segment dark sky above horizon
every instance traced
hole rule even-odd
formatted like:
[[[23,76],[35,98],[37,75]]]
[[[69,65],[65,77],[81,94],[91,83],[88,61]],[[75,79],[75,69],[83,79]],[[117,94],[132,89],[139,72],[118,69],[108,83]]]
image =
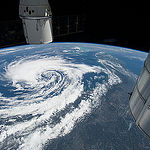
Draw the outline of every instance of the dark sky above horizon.
[[[136,1],[136,3],[133,1],[129,0],[118,2],[114,0],[115,1],[101,1],[95,0],[91,1],[83,0],[73,0],[75,1],[69,0],[49,0],[49,2],[51,6],[53,15],[56,16],[69,15],[76,14],[80,14],[84,13],[86,16],[86,31],[92,39],[95,38],[96,40],[100,37],[105,38],[123,38],[123,40],[131,41],[131,43],[135,43],[135,45],[146,41],[148,43],[150,40],[150,33],[149,20],[150,16],[149,5],[148,0],[145,4],[143,1]],[[0,21],[7,20],[12,20],[19,19],[18,15],[19,7],[19,0],[5,0],[0,6]]]
[[[98,18],[100,16],[99,15],[104,17],[108,15],[114,15],[115,13],[121,16],[122,15],[126,14],[128,17],[128,15],[141,16],[150,16],[149,8],[149,4],[148,2],[146,3],[140,1],[136,1],[136,3],[127,1],[118,2],[114,1],[99,1],[95,0],[91,1],[83,0],[73,0],[75,1],[69,0],[62,0],[64,1],[56,0],[49,0],[49,2],[50,4],[54,15],[59,15],[77,13],[87,13],[88,15],[92,14],[94,18]],[[9,1],[11,0],[5,0],[0,6],[0,16],[1,20],[11,19],[15,19],[18,18],[19,0],[15,0]]]

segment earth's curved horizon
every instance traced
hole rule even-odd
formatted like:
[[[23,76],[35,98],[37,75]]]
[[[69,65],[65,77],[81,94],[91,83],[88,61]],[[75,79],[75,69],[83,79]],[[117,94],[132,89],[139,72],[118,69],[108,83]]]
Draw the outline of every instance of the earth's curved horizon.
[[[129,94],[132,90],[135,84],[136,80],[142,69],[147,53],[141,52],[126,48],[115,46],[110,46],[102,44],[63,42],[39,45],[26,45],[0,49],[0,149],[19,149],[27,150],[31,149],[36,150],[40,149],[51,150],[123,150],[127,149],[146,150],[150,148],[150,144],[149,140],[136,126],[131,115],[129,107]]]

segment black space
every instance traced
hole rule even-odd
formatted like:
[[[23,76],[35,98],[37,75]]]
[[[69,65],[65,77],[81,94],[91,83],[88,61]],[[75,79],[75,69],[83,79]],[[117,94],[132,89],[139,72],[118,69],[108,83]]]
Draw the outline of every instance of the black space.
[[[148,0],[145,4],[144,1],[139,1],[134,2],[126,1],[116,2],[118,1],[101,1],[93,0],[89,1],[85,0],[74,0],[76,1],[68,0],[49,0],[52,10],[53,16],[71,15],[76,14],[85,14],[86,18],[85,25],[85,32],[81,34],[72,35],[58,38],[54,41],[73,41],[97,43],[103,43],[113,45],[117,45],[137,49],[144,51],[149,51],[150,43],[150,27],[149,23],[150,13]],[[0,32],[3,31],[3,27],[9,25],[9,20],[17,20],[21,21],[18,16],[18,12],[19,0],[5,0],[0,6]],[[11,44],[17,45],[20,42],[25,40],[23,38],[19,41],[19,38],[17,38],[13,41],[9,40],[6,42],[1,43],[2,35],[0,37],[0,47]],[[21,26],[21,22],[20,24],[19,26]]]

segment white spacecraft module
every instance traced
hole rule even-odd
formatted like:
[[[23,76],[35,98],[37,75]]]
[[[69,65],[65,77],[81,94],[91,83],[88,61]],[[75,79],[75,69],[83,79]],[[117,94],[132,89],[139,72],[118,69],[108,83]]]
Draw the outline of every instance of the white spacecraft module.
[[[24,31],[24,33],[27,43],[32,44],[41,44],[48,43],[53,41],[52,28],[52,14],[50,6],[48,2],[48,0],[20,0],[19,11],[19,16],[22,20]]]
[[[137,125],[141,128],[144,133],[150,137],[150,54],[149,54],[145,61],[143,69],[140,76],[139,77],[135,86],[132,94],[130,98],[130,108],[133,116],[135,120]]]

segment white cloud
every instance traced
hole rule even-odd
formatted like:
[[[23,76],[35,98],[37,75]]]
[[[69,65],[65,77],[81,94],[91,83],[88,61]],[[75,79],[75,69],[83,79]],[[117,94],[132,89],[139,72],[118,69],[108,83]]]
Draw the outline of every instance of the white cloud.
[[[11,81],[16,89],[15,92],[20,91],[26,91],[15,97],[9,97],[8,105],[5,109],[1,109],[0,112],[2,118],[13,118],[13,123],[6,126],[1,127],[0,142],[12,135],[15,137],[12,142],[19,142],[19,149],[25,149],[23,150],[34,149],[42,149],[42,146],[49,140],[51,140],[60,136],[63,136],[71,132],[77,122],[79,122],[86,114],[91,112],[93,108],[97,107],[101,101],[100,102],[100,97],[105,94],[112,85],[117,84],[121,82],[120,78],[113,72],[107,68],[103,68],[95,66],[90,66],[82,64],[74,64],[63,59],[59,57],[41,58],[36,57],[21,59],[21,60],[10,63],[6,69],[5,77]],[[84,92],[84,86],[82,81],[84,73],[85,74],[89,72],[93,72],[97,73],[104,72],[108,75],[108,82],[102,83],[98,83],[94,89],[89,92],[89,96],[83,99],[81,96]],[[72,103],[73,103],[80,97],[81,101],[77,107],[72,107],[69,112],[66,112],[64,116],[57,114],[59,113]],[[110,69],[116,67],[115,64],[108,62],[100,62],[100,59],[99,62],[111,67]],[[53,117],[58,117],[59,121],[54,123]],[[27,116],[30,116],[30,119],[26,119]],[[20,118],[19,123],[16,119]],[[23,98],[22,102],[19,98]],[[122,68],[119,65],[118,68]],[[8,120],[12,122],[12,119]]]

